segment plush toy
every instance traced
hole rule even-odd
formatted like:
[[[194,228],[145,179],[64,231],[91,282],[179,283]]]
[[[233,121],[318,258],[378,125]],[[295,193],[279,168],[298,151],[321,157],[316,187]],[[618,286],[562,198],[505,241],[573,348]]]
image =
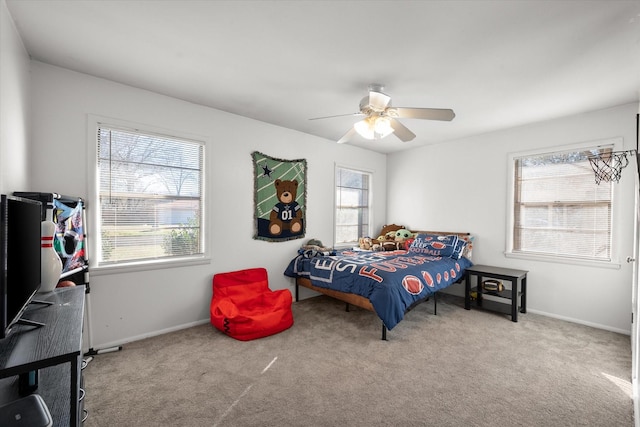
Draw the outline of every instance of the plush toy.
[[[408,230],[403,228],[404,229],[397,230],[394,237],[396,242],[403,242],[408,239],[414,236],[412,232]]]
[[[374,245],[373,241],[374,240],[369,237],[361,237],[358,242],[359,244],[359,248],[363,250],[373,250]]]
[[[384,225],[382,229],[378,238],[373,240],[374,246],[379,245],[377,250],[390,251],[396,250],[400,248],[400,244],[396,240],[396,231],[404,229],[404,226],[395,224],[391,224],[389,225]]]
[[[401,248],[401,243],[397,241],[395,236],[397,232],[393,231],[389,231],[384,237],[384,239],[380,239],[380,245],[383,251],[392,251],[397,250]]]
[[[411,243],[414,239],[414,233],[406,229],[401,229],[395,232],[395,242],[398,243],[398,249],[408,250]]]
[[[297,192],[298,184],[297,180],[284,180],[276,179],[274,183],[276,190],[276,194],[278,202],[273,208],[270,214],[269,231],[271,235],[276,236],[280,235],[283,231],[288,230],[293,234],[297,234],[301,232],[302,228],[302,219],[303,213],[300,205],[295,201]]]
[[[395,232],[405,227],[401,225],[391,224],[389,225],[384,225],[381,230],[377,238],[373,240],[373,244],[382,244],[382,243],[395,240]]]

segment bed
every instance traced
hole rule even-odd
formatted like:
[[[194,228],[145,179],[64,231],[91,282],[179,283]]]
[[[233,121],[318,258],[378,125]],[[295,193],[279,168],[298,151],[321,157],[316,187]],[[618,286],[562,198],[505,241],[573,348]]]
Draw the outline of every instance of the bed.
[[[434,313],[436,313],[436,292],[464,279],[465,269],[472,265],[471,259],[473,238],[469,233],[449,232],[415,231],[416,238],[407,250],[381,251],[340,250],[329,255],[317,254],[310,255],[304,251],[300,251],[296,257],[291,260],[284,273],[286,276],[295,278],[295,298],[298,302],[299,285],[347,303],[347,311],[351,305],[375,312],[382,321],[382,339],[386,340],[387,330],[393,329],[411,309],[433,297],[434,303]]]

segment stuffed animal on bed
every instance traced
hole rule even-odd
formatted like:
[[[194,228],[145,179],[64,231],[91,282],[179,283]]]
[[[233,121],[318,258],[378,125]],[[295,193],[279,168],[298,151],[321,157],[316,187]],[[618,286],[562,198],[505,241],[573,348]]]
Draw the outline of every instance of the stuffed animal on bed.
[[[403,242],[408,239],[414,236],[412,232],[404,228],[397,231],[396,230],[395,237],[395,241],[398,242]]]
[[[373,239],[370,238],[372,237],[360,237],[358,242],[359,246],[360,249],[365,250],[373,250],[374,242],[373,244]]]
[[[405,228],[404,226],[395,224],[391,224],[389,225],[384,225],[380,233],[377,238],[372,240],[374,245],[380,245],[381,250],[396,250],[398,245],[395,245],[395,234],[397,231]]]
[[[404,236],[408,234],[413,235],[410,231],[405,229],[402,225],[391,224],[389,225],[384,225],[380,233],[376,239],[373,239],[369,237],[363,237],[359,238],[358,245],[360,249],[365,250],[382,251],[387,250],[389,251],[404,248],[404,239],[401,240],[397,234],[401,229],[402,231],[401,235]]]
[[[399,242],[396,242],[395,237],[395,233],[397,232],[391,231],[393,232],[388,232],[384,237],[384,239],[379,238],[381,248],[385,251],[393,251],[398,249],[399,247]]]
[[[411,244],[414,239],[414,234],[409,230],[405,229],[401,229],[395,232],[395,241],[398,245],[398,249],[407,250]]]
[[[388,232],[385,236],[385,240],[381,243],[382,249],[386,251],[401,250],[406,250],[407,248],[405,242],[413,238],[414,234],[410,231],[404,228],[402,228],[394,232],[395,231]]]
[[[381,231],[377,238],[372,240],[373,245],[372,249],[375,250],[387,251],[398,250],[398,245],[395,241],[395,233],[399,230],[404,229],[404,226],[395,224],[391,224],[383,226]]]

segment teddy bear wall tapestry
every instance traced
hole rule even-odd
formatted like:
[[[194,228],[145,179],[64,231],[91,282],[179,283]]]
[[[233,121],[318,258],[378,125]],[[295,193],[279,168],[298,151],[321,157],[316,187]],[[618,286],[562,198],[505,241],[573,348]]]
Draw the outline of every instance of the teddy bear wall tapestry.
[[[305,237],[306,223],[305,217],[306,203],[306,159],[290,160],[284,160],[271,157],[256,151],[252,153],[254,173],[254,210],[255,232],[254,239],[276,242],[301,238]]]

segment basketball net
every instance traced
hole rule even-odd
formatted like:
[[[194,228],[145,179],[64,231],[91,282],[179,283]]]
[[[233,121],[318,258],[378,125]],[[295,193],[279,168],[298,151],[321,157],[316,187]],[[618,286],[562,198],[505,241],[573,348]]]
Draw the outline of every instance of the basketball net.
[[[619,182],[621,176],[621,172],[629,163],[628,155],[632,152],[630,151],[620,151],[618,152],[603,153],[595,156],[589,156],[589,161],[595,174],[595,182],[599,185],[602,181],[607,182]]]

